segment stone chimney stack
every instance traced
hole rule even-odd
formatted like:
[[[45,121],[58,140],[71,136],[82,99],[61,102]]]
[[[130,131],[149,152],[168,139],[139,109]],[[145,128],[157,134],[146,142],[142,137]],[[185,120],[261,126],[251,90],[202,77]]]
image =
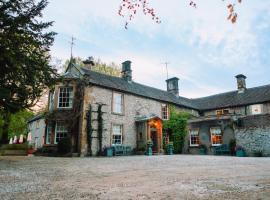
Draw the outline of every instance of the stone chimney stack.
[[[167,91],[175,95],[175,96],[179,96],[179,89],[178,84],[179,78],[175,77],[171,78],[166,80],[167,84]]]
[[[247,78],[246,76],[242,74],[239,74],[235,76],[237,80],[237,83],[238,93],[244,93],[246,89],[246,83],[245,79]]]
[[[90,70],[91,70],[94,65],[95,65],[94,60],[95,59],[91,56],[92,57],[89,57],[85,60],[83,62],[86,68]]]
[[[129,82],[133,81],[132,80],[132,74],[131,65],[131,61],[126,61],[122,63],[122,70],[121,75],[123,79]]]

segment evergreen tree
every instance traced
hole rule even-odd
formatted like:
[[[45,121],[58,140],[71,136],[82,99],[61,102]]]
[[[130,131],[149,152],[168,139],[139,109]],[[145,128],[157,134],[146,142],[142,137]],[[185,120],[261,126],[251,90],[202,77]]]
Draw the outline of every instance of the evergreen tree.
[[[2,138],[2,142],[8,142],[8,128],[11,114],[19,111],[23,109],[32,107],[36,102],[46,87],[52,86],[57,75],[55,70],[49,65],[50,57],[49,52],[51,44],[53,44],[55,33],[47,30],[52,24],[54,22],[43,22],[41,18],[42,16],[42,11],[48,4],[47,0],[36,1],[34,0],[1,0],[0,3],[0,110],[3,115],[4,120]]]

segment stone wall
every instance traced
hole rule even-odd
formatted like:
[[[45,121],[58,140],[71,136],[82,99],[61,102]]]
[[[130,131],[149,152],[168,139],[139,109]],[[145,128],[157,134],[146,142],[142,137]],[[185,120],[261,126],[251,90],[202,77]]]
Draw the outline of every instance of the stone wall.
[[[244,117],[239,120],[241,120],[241,124],[240,125],[236,127],[235,131],[236,143],[241,146],[246,150],[247,155],[252,156],[253,156],[254,152],[262,152],[264,156],[270,156],[270,114],[265,114],[267,115],[256,115]]]
[[[229,145],[231,140],[235,138],[233,129],[232,124],[230,120],[214,120],[210,121],[204,121],[192,123],[188,123],[188,129],[199,129],[199,136],[200,144],[206,145],[207,149],[207,154],[212,155],[214,146],[212,146],[210,128],[213,127],[220,127],[222,132],[222,143],[225,144]],[[183,151],[184,153],[195,154],[199,154],[199,147],[190,146],[190,135],[188,134],[186,135]]]
[[[130,94],[124,93],[124,114],[122,115],[112,113],[112,100],[113,90],[103,88],[96,86],[88,86],[85,90],[84,106],[83,111],[83,118],[81,124],[81,138],[80,136],[81,144],[81,154],[85,155],[87,151],[87,139],[86,126],[87,124],[85,118],[87,110],[90,104],[94,106],[92,110],[97,110],[97,106],[95,106],[95,103],[99,102],[107,105],[103,107],[104,117],[104,127],[106,130],[104,133],[104,137],[102,142],[104,146],[110,146],[112,141],[111,140],[112,134],[111,130],[112,128],[112,124],[119,124],[123,125],[123,144],[131,146],[132,148],[136,148],[137,134],[135,120],[136,115],[144,115],[155,114],[161,118],[161,106],[162,102],[137,96]],[[94,155],[98,152],[98,140],[94,138],[92,142],[92,150]],[[97,126],[97,122],[93,122],[93,127],[95,130]],[[97,132],[93,132],[93,137],[97,136]],[[178,110],[182,110],[179,107]],[[182,109],[185,111],[188,109]]]

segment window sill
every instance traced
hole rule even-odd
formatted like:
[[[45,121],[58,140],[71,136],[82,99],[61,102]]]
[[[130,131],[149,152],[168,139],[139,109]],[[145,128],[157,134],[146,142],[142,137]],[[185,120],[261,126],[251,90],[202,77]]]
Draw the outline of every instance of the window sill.
[[[199,145],[189,145],[189,147],[199,147]]]
[[[214,147],[221,146],[223,144],[213,144],[210,146]]]
[[[111,114],[120,116],[124,116],[124,114],[122,113],[118,113],[112,112]]]

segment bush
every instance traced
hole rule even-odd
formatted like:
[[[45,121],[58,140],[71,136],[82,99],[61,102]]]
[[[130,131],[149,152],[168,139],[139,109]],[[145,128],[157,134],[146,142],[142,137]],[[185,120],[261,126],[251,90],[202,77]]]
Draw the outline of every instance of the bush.
[[[235,139],[231,139],[229,143],[229,146],[231,155],[235,155],[236,149],[236,140]]]
[[[58,153],[64,155],[62,154],[67,154],[71,152],[72,146],[71,140],[68,136],[67,138],[64,138],[59,141],[57,147]]]
[[[3,150],[28,150],[28,144],[26,143],[22,144],[6,144],[1,146],[0,149]]]
[[[253,153],[254,157],[263,157],[263,152],[259,150],[258,151],[254,151]]]

